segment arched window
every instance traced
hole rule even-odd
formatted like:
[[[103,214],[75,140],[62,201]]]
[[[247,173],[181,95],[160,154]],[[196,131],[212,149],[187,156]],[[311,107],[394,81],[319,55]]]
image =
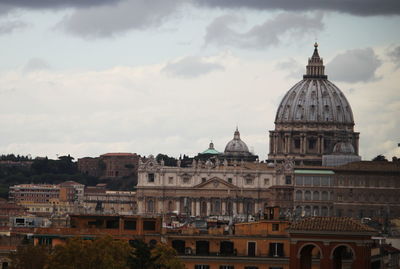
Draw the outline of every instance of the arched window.
[[[170,201],[168,203],[168,212],[172,212],[174,209],[173,203],[174,202]]]
[[[305,191],[304,198],[304,200],[311,200],[311,192],[309,191]]]
[[[319,216],[319,207],[318,206],[314,206],[313,209],[313,216]]]
[[[296,195],[295,199],[298,200],[302,200],[302,191],[298,190],[296,191]]]
[[[314,191],[313,194],[313,200],[320,200],[320,196],[318,191]]]
[[[324,191],[323,191],[321,196],[321,200],[325,200],[324,201],[328,200],[328,192]]]
[[[154,201],[152,200],[148,200],[147,203],[147,212],[151,213],[154,212]]]
[[[311,215],[311,207],[309,206],[305,206],[304,211],[306,212],[304,212],[306,217],[312,216]]]
[[[245,203],[244,202],[245,208],[245,213],[248,214],[254,214],[254,206],[253,202],[249,201]]]

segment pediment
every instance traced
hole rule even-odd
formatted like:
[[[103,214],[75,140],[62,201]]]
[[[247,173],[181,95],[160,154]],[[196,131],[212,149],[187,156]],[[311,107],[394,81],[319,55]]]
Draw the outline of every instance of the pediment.
[[[222,190],[231,189],[238,189],[238,187],[230,183],[229,183],[222,179],[215,177],[206,181],[194,186],[194,188],[205,189],[224,189]]]

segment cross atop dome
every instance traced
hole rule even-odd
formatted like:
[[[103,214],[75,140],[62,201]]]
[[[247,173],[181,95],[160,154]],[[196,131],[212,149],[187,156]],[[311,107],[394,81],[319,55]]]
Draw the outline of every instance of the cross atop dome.
[[[314,44],[314,51],[312,57],[308,59],[308,64],[306,67],[306,74],[302,77],[305,78],[316,78],[327,79],[327,77],[324,73],[325,66],[323,64],[323,59],[319,57],[318,48],[318,44],[316,41]]]

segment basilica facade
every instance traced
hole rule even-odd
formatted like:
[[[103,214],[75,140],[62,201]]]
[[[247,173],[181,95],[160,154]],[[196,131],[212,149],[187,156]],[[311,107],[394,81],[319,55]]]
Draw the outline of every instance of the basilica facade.
[[[257,156],[250,153],[237,128],[232,140],[228,142],[223,153],[215,150],[212,142],[208,149],[194,158],[190,165],[181,165],[180,160],[176,166],[166,166],[163,161],[157,162],[153,156],[139,161],[137,190],[136,195],[138,214],[163,214],[174,213],[197,217],[218,216],[228,216],[246,219],[250,216],[262,216],[266,207],[279,206],[283,215],[295,218],[314,215],[320,216],[381,217],[385,214],[400,216],[400,209],[396,194],[400,189],[400,161],[394,158],[386,167],[380,163],[361,161],[359,154],[359,133],[354,130],[355,124],[351,107],[342,91],[328,80],[322,58],[320,58],[316,43],[313,54],[309,59],[303,79],[291,88],[284,96],[277,110],[275,121],[275,129],[269,132],[270,141],[268,159],[261,163]]]
[[[264,207],[278,205],[288,210],[292,207],[291,200],[291,190],[293,166],[290,162],[278,165],[263,163],[256,161],[251,162],[242,160],[238,161],[241,155],[246,159],[252,156],[244,142],[240,139],[240,145],[232,146],[232,140],[227,145],[228,153],[220,154],[216,151],[207,150],[206,154],[214,153],[215,155],[206,160],[198,159],[193,159],[192,164],[186,167],[182,167],[180,161],[174,166],[166,166],[163,161],[159,162],[152,156],[140,162],[138,170],[138,182],[136,195],[139,214],[184,214],[188,216],[234,216],[244,219],[255,216],[261,216],[264,212]],[[237,129],[235,133],[234,143],[238,143],[240,135]],[[225,156],[230,156],[230,159],[221,159]]]

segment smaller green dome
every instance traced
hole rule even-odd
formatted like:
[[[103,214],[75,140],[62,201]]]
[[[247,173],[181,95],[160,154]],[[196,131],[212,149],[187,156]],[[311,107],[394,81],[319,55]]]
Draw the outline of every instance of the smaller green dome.
[[[202,154],[206,154],[217,155],[221,154],[221,153],[214,149],[214,145],[212,141],[211,143],[210,141],[209,148],[201,153]]]

